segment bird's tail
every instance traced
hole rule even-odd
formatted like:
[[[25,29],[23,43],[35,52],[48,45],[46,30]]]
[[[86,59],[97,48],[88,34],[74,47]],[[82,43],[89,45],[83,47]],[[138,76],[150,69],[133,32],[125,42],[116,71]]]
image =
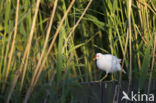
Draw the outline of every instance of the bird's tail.
[[[123,68],[122,71],[125,75],[126,73],[126,72]]]

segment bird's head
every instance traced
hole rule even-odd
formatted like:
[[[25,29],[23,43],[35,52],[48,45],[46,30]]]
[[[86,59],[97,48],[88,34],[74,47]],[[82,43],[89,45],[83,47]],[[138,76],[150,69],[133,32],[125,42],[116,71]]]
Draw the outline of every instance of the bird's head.
[[[96,53],[95,58],[94,56],[93,60],[97,60],[101,58],[102,56],[102,54],[100,53]]]

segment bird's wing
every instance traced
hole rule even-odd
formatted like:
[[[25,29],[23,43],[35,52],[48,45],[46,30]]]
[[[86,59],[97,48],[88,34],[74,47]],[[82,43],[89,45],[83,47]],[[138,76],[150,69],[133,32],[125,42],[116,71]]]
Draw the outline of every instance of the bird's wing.
[[[112,56],[112,62],[114,62],[116,64],[121,63],[121,59],[116,58],[118,57]]]
[[[126,72],[123,68],[122,71],[125,75],[126,73]]]
[[[121,62],[122,59],[120,59],[114,56],[118,63],[122,63]]]

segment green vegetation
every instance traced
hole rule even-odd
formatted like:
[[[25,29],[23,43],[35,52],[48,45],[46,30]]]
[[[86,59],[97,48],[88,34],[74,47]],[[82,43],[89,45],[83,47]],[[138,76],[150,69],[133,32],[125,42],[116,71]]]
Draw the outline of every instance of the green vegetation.
[[[0,101],[3,103],[11,101],[10,103],[19,103],[24,102],[37,103],[41,102],[48,103],[54,102],[55,103],[75,103],[76,88],[80,86],[80,82],[88,82],[100,79],[103,74],[103,72],[97,69],[95,63],[93,60],[94,55],[98,52],[109,53],[123,59],[123,68],[127,71],[127,75],[123,75],[121,79],[128,80],[130,78],[139,80],[139,88],[141,89],[144,84],[144,81],[152,78],[156,78],[155,52],[156,40],[156,0],[133,0],[131,5],[129,4],[129,0],[40,0],[0,0],[0,75]],[[131,7],[131,13],[128,8]],[[130,13],[131,20],[129,17]]]

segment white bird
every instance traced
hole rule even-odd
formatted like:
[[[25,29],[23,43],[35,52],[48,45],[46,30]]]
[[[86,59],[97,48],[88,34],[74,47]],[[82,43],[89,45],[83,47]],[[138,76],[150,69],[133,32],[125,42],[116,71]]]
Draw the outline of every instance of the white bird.
[[[119,71],[121,71],[121,67],[120,62],[121,64],[121,59],[119,59],[116,57],[110,54],[107,54],[97,53],[94,58],[95,61],[96,59],[96,63],[97,67],[101,70],[103,70],[107,73],[106,74],[100,81],[104,80],[107,76],[109,72],[110,73],[113,73]],[[123,73],[127,73],[123,70],[122,71]],[[113,74],[112,76],[112,81],[113,79]]]

